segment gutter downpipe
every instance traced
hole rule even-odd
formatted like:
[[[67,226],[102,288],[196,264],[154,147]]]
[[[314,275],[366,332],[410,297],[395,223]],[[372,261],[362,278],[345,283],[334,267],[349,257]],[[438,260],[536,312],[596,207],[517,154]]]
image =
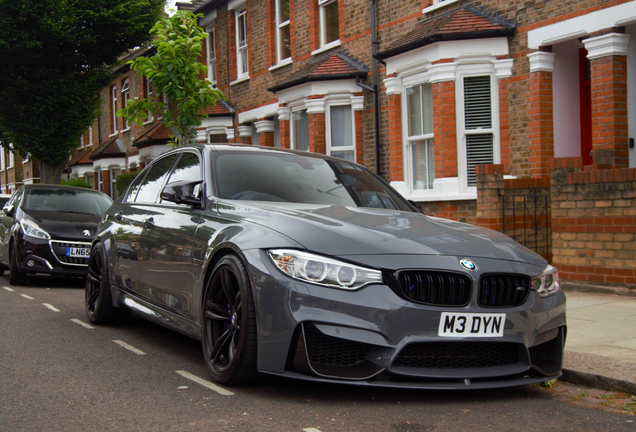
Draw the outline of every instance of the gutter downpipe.
[[[377,176],[381,176],[380,149],[380,136],[379,113],[379,88],[378,65],[378,60],[376,56],[378,48],[377,31],[376,0],[371,0],[371,13],[372,47],[372,64],[373,82],[374,104],[375,142],[375,150],[376,172]]]

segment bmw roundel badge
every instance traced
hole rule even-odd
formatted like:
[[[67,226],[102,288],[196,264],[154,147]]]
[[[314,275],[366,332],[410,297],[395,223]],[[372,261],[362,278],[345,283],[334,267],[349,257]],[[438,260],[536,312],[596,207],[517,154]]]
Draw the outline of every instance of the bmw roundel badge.
[[[470,271],[474,271],[477,270],[477,266],[475,263],[468,259],[462,259],[458,262],[460,262],[461,266]]]

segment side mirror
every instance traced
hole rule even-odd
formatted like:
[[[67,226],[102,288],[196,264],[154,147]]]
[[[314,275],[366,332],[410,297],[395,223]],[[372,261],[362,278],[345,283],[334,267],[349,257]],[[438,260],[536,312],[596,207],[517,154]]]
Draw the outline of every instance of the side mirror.
[[[165,186],[160,195],[160,199],[178,204],[183,204],[201,207],[201,185],[204,181],[200,180],[196,181],[185,180],[172,183]]]
[[[6,215],[10,217],[13,217],[15,212],[14,211],[14,206],[12,205],[7,207],[2,208],[2,212]]]

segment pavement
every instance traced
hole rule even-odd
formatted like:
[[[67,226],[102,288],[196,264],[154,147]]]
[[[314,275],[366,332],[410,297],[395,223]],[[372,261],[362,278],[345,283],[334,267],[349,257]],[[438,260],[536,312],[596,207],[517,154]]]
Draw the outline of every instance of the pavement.
[[[565,290],[567,300],[566,309],[568,329],[566,339],[562,381],[606,390],[629,393],[636,396],[636,296],[597,293]]]

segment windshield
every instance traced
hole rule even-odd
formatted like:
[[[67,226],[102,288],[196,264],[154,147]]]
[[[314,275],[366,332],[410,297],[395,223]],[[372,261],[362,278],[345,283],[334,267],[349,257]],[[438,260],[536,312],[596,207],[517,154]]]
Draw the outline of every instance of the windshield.
[[[215,171],[219,197],[228,199],[262,201],[324,204],[341,206],[395,209],[406,211],[413,211],[404,198],[389,188],[368,170],[356,164],[294,154],[278,153],[265,154],[261,153],[238,152],[217,154],[215,160]]]
[[[92,215],[100,215],[104,213],[113,201],[107,196],[101,193],[92,191],[88,189],[84,191],[80,189],[76,190],[44,187],[36,187],[28,190],[23,206],[24,210],[54,211],[59,212],[91,214]]]

